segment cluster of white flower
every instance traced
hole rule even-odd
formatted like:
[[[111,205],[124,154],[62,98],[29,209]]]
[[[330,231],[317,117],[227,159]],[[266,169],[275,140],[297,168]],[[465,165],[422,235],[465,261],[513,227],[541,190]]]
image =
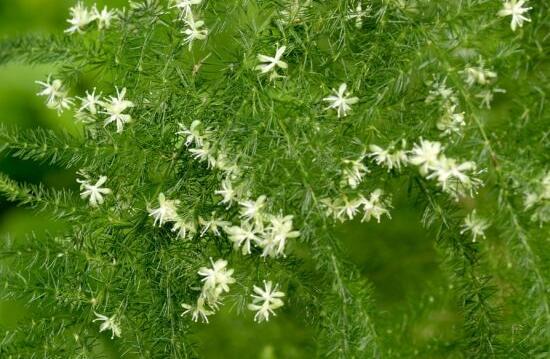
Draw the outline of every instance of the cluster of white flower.
[[[351,199],[344,195],[334,200],[328,198],[321,200],[325,208],[325,215],[341,222],[348,220],[352,220],[362,211],[363,216],[360,222],[367,222],[374,218],[380,223],[382,215],[386,215],[391,218],[388,208],[389,208],[389,200],[386,199],[382,200],[383,191],[380,189],[376,189],[370,194],[368,198],[361,195],[357,198]]]
[[[437,101],[443,104],[458,104],[458,98],[452,88],[447,87],[446,83],[447,79],[446,77],[441,80],[435,78],[431,81],[428,82],[428,84],[431,88],[428,95],[425,100],[426,103],[431,103]]]
[[[65,32],[71,34],[76,33],[83,33],[90,23],[96,22],[99,30],[110,28],[112,22],[117,16],[117,12],[104,7],[100,12],[95,4],[90,8],[85,7],[82,2],[78,2],[76,5],[70,8],[71,18],[66,21],[71,25]]]
[[[180,239],[190,239],[196,234],[197,230],[195,222],[179,215],[177,211],[177,208],[180,203],[179,200],[168,200],[163,193],[160,193],[158,197],[158,207],[154,208],[148,208],[149,216],[154,218],[153,226],[162,226],[168,223],[172,223],[172,232],[175,232]]]
[[[524,21],[530,22],[531,20],[524,15],[532,9],[531,7],[524,7],[528,0],[506,0],[503,5],[503,8],[498,12],[498,16],[502,17],[511,16],[511,27],[512,31],[515,31],[517,27],[522,27]]]
[[[445,111],[438,121],[436,125],[441,132],[441,136],[450,136],[454,134],[460,135],[462,134],[462,130],[465,125],[464,116],[464,112],[455,112],[457,105],[445,104]]]
[[[198,20],[193,12],[193,6],[202,4],[202,0],[174,0],[173,8],[177,8],[180,12],[179,17],[185,23],[186,28],[181,32],[186,36],[184,40],[184,44],[188,44],[190,51],[192,48],[193,42],[196,40],[205,40],[208,35],[208,29],[204,27],[205,23],[201,20]]]
[[[78,179],[77,181],[80,185],[81,192],[80,194],[82,199],[89,198],[89,202],[90,206],[95,207],[101,205],[104,201],[104,195],[110,194],[113,192],[108,188],[102,187],[107,180],[107,176],[100,176],[96,183],[92,185],[92,183],[88,176],[82,172],[78,172],[82,177],[83,175],[83,179]]]
[[[402,141],[402,149],[395,149],[395,145],[390,145],[386,150],[376,145],[369,145],[370,152],[368,156],[373,158],[373,159],[377,165],[385,167],[390,171],[393,169],[400,171],[402,166],[406,165],[408,160],[407,153],[404,149],[405,144],[406,145],[405,141]]]
[[[254,319],[256,322],[268,321],[271,314],[275,316],[275,310],[285,305],[281,298],[285,296],[284,292],[278,291],[278,285],[273,286],[272,282],[263,280],[264,288],[262,288],[254,285],[253,290],[257,295],[252,294],[253,302],[248,305],[248,309],[256,312]]]
[[[65,88],[61,80],[57,79],[52,81],[50,74],[45,82],[41,81],[36,81],[36,83],[44,87],[42,91],[36,94],[39,96],[46,96],[46,104],[48,108],[55,109],[60,114],[65,110],[70,108],[73,104],[73,100],[68,96],[68,92]]]
[[[533,211],[531,218],[532,221],[542,224],[550,221],[550,170],[545,175],[536,179],[534,186],[525,192],[524,206],[526,210]]]
[[[77,97],[82,103],[76,112],[76,119],[85,123],[89,123],[94,122],[99,114],[105,115],[104,125],[106,126],[113,122],[116,123],[117,133],[122,133],[125,124],[132,121],[131,115],[125,113],[128,109],[135,106],[133,102],[125,99],[126,92],[126,88],[120,90],[116,87],[117,96],[112,96],[108,99],[102,99],[101,94],[97,95],[95,87],[92,93],[86,91],[86,97]],[[35,82],[45,88],[36,95],[47,97],[46,104],[49,108],[55,109],[60,113],[67,109],[70,109],[74,104],[74,99],[68,96],[68,92],[65,88],[61,80],[51,80],[51,74],[46,82],[38,81]]]
[[[472,236],[472,242],[476,242],[477,237],[485,238],[485,231],[490,225],[488,221],[482,218],[480,218],[477,214],[475,209],[471,213],[466,216],[460,233],[463,234],[467,232],[470,232]]]
[[[456,199],[462,196],[471,195],[475,192],[482,182],[475,177],[476,171],[476,163],[469,161],[458,164],[456,159],[446,157],[442,152],[443,148],[439,142],[433,142],[421,139],[420,142],[414,146],[409,157],[409,163],[418,166],[421,174],[428,179],[435,179],[444,192],[448,193]]]
[[[493,85],[497,78],[497,73],[491,70],[485,68],[484,60],[480,56],[477,66],[466,66],[464,70],[459,72],[464,76],[465,83],[470,87],[478,86],[479,91],[474,97],[481,99],[480,107],[485,107],[490,110],[495,93],[503,93],[506,91],[494,86]]]

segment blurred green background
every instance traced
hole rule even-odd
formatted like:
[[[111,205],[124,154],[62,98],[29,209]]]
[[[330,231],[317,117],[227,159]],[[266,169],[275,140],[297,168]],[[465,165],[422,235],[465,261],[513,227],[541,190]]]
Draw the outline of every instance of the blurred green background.
[[[420,225],[421,211],[413,206],[404,194],[394,194],[393,220],[368,224],[352,223],[337,229],[349,258],[375,287],[377,313],[373,313],[378,331],[388,343],[408,345],[411,349],[410,357],[416,356],[415,348],[425,348],[434,355],[438,350],[430,347],[433,337],[446,338],[451,344],[456,331],[452,328],[459,323],[453,303],[448,301],[448,285],[445,281],[445,275],[438,269],[437,256],[432,239]],[[198,325],[197,340],[200,344],[199,351],[204,358],[306,358],[312,356],[315,340],[313,330],[295,318],[297,308],[289,308],[268,324],[253,325],[249,318],[226,312],[216,316],[208,326]],[[38,127],[71,131],[76,128],[69,113],[59,117],[56,112],[47,109],[42,98],[36,96],[38,88],[34,81],[44,79],[55,69],[45,66],[8,65],[0,67],[0,120],[2,124],[29,128]],[[69,0],[0,0],[0,36],[9,37],[31,32],[38,33],[62,32],[66,27],[69,7],[75,3]],[[36,163],[0,157],[0,170],[16,180],[58,187],[76,187],[74,172]],[[44,233],[62,231],[62,225],[51,220],[46,214],[38,215],[4,202],[0,202],[0,237],[21,236],[33,232],[38,236]],[[30,315],[20,303],[0,302],[0,326],[9,328]],[[120,356],[114,343],[105,336],[104,346],[97,351],[115,358]],[[123,6],[126,0],[97,1],[98,5]],[[411,303],[423,303],[413,311]]]

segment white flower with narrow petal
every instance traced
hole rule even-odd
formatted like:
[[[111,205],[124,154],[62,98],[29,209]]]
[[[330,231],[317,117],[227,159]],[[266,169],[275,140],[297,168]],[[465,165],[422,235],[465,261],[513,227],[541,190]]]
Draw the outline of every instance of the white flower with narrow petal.
[[[120,338],[121,334],[121,330],[120,325],[117,319],[116,320],[116,315],[114,315],[110,317],[94,312],[95,316],[96,314],[96,319],[93,320],[93,322],[99,321],[103,323],[101,323],[99,331],[102,332],[106,330],[111,330],[112,334],[111,339],[114,339],[115,336]]]
[[[215,151],[210,145],[210,143],[206,142],[201,147],[189,149],[189,151],[193,158],[201,162],[207,162],[207,168],[214,168],[216,165],[216,158]]]
[[[56,109],[59,115],[65,110],[70,108],[73,103],[72,99],[68,95],[68,93],[65,89],[62,81],[57,79],[52,81],[50,74],[46,82],[40,81],[36,81],[36,83],[44,87],[42,91],[36,94],[39,96],[44,96],[47,98],[46,103],[47,107],[52,109]]]
[[[184,311],[181,315],[182,317],[188,314],[192,315],[191,316],[193,321],[198,322],[199,318],[204,323],[208,323],[208,316],[214,314],[214,312],[206,308],[205,303],[205,298],[201,295],[197,300],[196,305],[183,304],[181,305]]]
[[[235,249],[241,248],[242,254],[247,255],[251,253],[251,247],[252,243],[260,244],[260,236],[262,232],[258,227],[251,223],[247,221],[242,221],[240,226],[225,227],[224,231],[225,231],[228,236],[228,238],[234,245]]]
[[[485,231],[490,225],[488,221],[479,217],[474,209],[471,213],[466,216],[460,233],[463,234],[467,232],[471,233],[473,238],[471,242],[476,242],[477,237],[485,238]]]
[[[209,290],[214,290],[220,293],[225,292],[229,292],[229,284],[235,283],[235,279],[231,276],[235,270],[226,268],[228,263],[227,260],[219,259],[215,262],[210,258],[212,266],[211,268],[205,267],[200,268],[198,272],[199,275],[203,276],[202,280],[204,283],[204,289]]]
[[[95,20],[93,12],[91,11],[82,4],[82,2],[78,2],[75,6],[70,8],[71,19],[67,20],[71,26],[64,32],[72,34],[76,32],[83,33],[86,26]]]
[[[364,156],[362,156],[356,160],[344,160],[343,162],[344,166],[342,170],[342,178],[341,185],[347,185],[353,189],[357,188],[362,181],[365,175],[369,172],[367,168],[363,163]]]
[[[249,220],[260,220],[263,213],[262,211],[266,204],[267,197],[265,195],[261,195],[255,200],[249,200],[238,202],[241,206],[241,216]]]
[[[172,7],[178,8],[181,12],[181,17],[184,18],[190,16],[192,13],[192,6],[201,4],[202,0],[175,0],[175,4]]]
[[[368,156],[373,157],[374,161],[380,166],[385,166],[388,170],[388,172],[395,168],[400,171],[402,165],[408,163],[408,158],[406,153],[402,150],[398,150],[392,151],[394,146],[390,146],[388,149],[384,149],[376,145],[370,145],[369,148],[371,152],[370,152]]]
[[[80,189],[81,187],[81,198],[85,199],[89,197],[89,203],[91,207],[96,207],[104,202],[103,196],[112,193],[111,189],[101,187],[107,180],[107,176],[100,176],[98,180],[95,184],[91,184],[88,179],[80,180],[76,181],[81,184]]]
[[[350,200],[345,196],[338,200],[336,206],[336,214],[335,218],[342,222],[343,222],[347,219],[352,220],[357,213],[362,203],[361,199]]]
[[[123,130],[124,124],[132,121],[132,117],[128,114],[123,113],[129,108],[134,107],[134,103],[124,98],[126,94],[126,88],[124,88],[120,91],[116,88],[117,93],[116,97],[111,96],[109,101],[100,101],[101,106],[106,110],[101,113],[107,114],[109,117],[105,121],[104,125],[106,126],[113,122],[116,122],[117,129],[117,133],[121,133]]]
[[[96,90],[96,88],[94,88],[91,94],[89,91],[86,91],[86,97],[82,98],[79,97],[78,99],[81,100],[81,106],[79,110],[79,112],[86,111],[93,115],[97,114],[98,110],[98,106],[100,105],[101,99],[101,94],[97,95],[95,94]]]
[[[461,73],[465,76],[465,81],[468,86],[472,86],[476,84],[483,85],[487,85],[497,78],[497,73],[493,71],[484,68],[482,63],[480,60],[480,65],[476,67],[470,66],[466,67]]]
[[[235,200],[236,200],[236,196],[237,192],[233,188],[231,180],[229,178],[225,178],[221,183],[222,189],[220,190],[215,191],[215,193],[222,196],[223,198],[221,202],[220,200],[220,204],[226,204],[228,209]]]
[[[216,216],[215,212],[212,212],[210,219],[206,220],[199,216],[199,224],[203,227],[200,233],[201,237],[208,232],[210,232],[216,236],[221,236],[220,228],[221,230],[229,226],[231,223],[222,219],[222,218]]]
[[[409,158],[409,163],[419,166],[420,174],[427,175],[430,169],[435,167],[438,163],[438,159],[442,149],[441,143],[420,139],[420,143],[414,145]]]
[[[196,232],[196,227],[194,223],[186,220],[183,218],[178,217],[178,218],[174,220],[174,223],[171,231],[177,233],[177,236],[182,239],[191,239],[194,235]]]
[[[184,43],[189,45],[189,50],[192,50],[192,45],[195,40],[205,40],[208,35],[208,28],[202,28],[204,25],[204,21],[200,20],[196,21],[191,14],[186,17],[185,23],[187,28],[181,32],[187,36],[184,40]]]
[[[512,16],[511,27],[512,31],[515,31],[517,27],[522,27],[524,21],[530,22],[531,20],[524,15],[533,8],[529,7],[524,7],[527,1],[523,0],[510,0],[503,3],[503,8],[498,12],[498,16],[503,17],[508,16]]]
[[[347,116],[347,114],[351,109],[351,105],[355,104],[359,101],[359,97],[349,97],[349,93],[347,91],[347,84],[342,83],[338,90],[333,89],[334,95],[324,98],[323,101],[332,102],[326,110],[332,109],[336,109],[338,117]]]
[[[441,136],[449,136],[453,134],[461,134],[462,129],[465,125],[464,116],[464,112],[459,113],[455,112],[456,105],[448,105],[446,111],[442,117],[437,122],[436,126],[441,132],[442,130]]]
[[[383,190],[377,189],[371,193],[368,199],[363,197],[361,199],[361,203],[364,214],[363,219],[362,217],[361,222],[368,222],[371,218],[375,218],[379,224],[380,223],[382,215],[386,215],[391,218],[391,217],[387,208],[387,204],[380,199],[383,194]]]
[[[448,158],[443,155],[441,155],[435,165],[430,170],[433,172],[426,177],[429,179],[436,179],[443,190],[458,199],[459,196],[467,195],[467,193],[472,194],[477,188],[480,183],[480,180],[466,173],[475,171],[477,165],[473,162],[469,161],[458,164],[456,160],[452,158]]]
[[[116,17],[117,16],[116,11],[112,10],[107,10],[109,9],[105,6],[100,12],[94,4],[93,11],[93,18],[97,21],[99,30],[106,29],[110,27],[112,22]]]
[[[260,54],[257,57],[261,64],[256,66],[256,70],[261,71],[261,73],[267,73],[274,70],[278,67],[282,69],[288,69],[288,64],[281,59],[286,49],[286,46],[282,46],[277,48],[276,52],[274,57],[272,57]]]
[[[210,132],[209,130],[204,131],[200,128],[202,124],[200,120],[193,120],[189,128],[181,123],[179,124],[180,130],[175,133],[178,135],[185,136],[185,145],[190,146],[194,142],[197,147],[203,147],[203,142]]]
[[[178,220],[177,207],[181,201],[177,200],[167,200],[164,194],[160,192],[158,199],[159,207],[154,209],[149,209],[149,216],[154,217],[154,225],[158,225],[161,226],[165,223],[170,222],[174,222]]]
[[[367,6],[367,9],[363,10],[361,2],[359,2],[357,6],[354,10],[349,10],[347,17],[347,19],[356,21],[355,22],[355,27],[360,30],[363,26],[363,20],[368,14],[371,8]]]
[[[285,296],[284,292],[278,291],[278,284],[273,289],[273,285],[271,281],[264,281],[264,289],[254,285],[253,291],[257,294],[252,294],[253,301],[254,302],[248,305],[248,309],[257,312],[254,317],[255,322],[269,321],[270,315],[275,315],[274,309],[275,310],[285,305],[281,298]]]
[[[301,232],[293,230],[293,215],[288,215],[286,216],[278,215],[270,217],[270,224],[266,229],[264,239],[261,243],[263,250],[262,256],[267,256],[276,257],[280,255],[284,255],[284,251],[287,239],[298,238]]]

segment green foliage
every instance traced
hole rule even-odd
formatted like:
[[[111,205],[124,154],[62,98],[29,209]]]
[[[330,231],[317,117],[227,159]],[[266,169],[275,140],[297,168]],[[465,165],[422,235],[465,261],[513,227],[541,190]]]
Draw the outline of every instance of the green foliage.
[[[82,188],[55,188],[20,183],[0,174],[0,195],[10,202],[49,214],[67,224],[68,230],[18,238],[6,237],[0,248],[3,297],[32,307],[31,318],[1,332],[0,356],[14,358],[96,358],[112,351],[114,356],[134,358],[191,358],[203,355],[219,343],[242,334],[236,329],[247,325],[262,334],[249,347],[269,336],[278,340],[246,353],[225,353],[227,357],[296,358],[322,357],[337,358],[545,358],[549,353],[550,336],[549,272],[549,116],[547,108],[549,4],[531,1],[530,21],[513,33],[508,18],[496,16],[503,4],[496,0],[438,1],[381,0],[360,4],[356,1],[222,1],[206,0],[192,7],[195,19],[204,20],[208,38],[184,43],[186,23],[173,4],[163,0],[131,1],[107,29],[88,23],[80,33],[49,36],[29,35],[0,42],[0,63],[52,64],[63,85],[51,107],[62,109],[58,100],[71,98],[77,132],[0,126],[0,155],[74,170]],[[377,283],[352,262],[338,234],[355,211],[364,211],[368,226],[391,226],[402,205],[423,213],[421,221],[433,243],[434,283],[408,300],[406,308],[388,307],[377,293]],[[253,247],[247,256],[234,247],[227,223],[219,235],[204,226],[213,213],[234,226],[243,223],[242,202],[267,197],[256,227],[273,221],[272,215],[292,215],[299,237],[288,235],[285,252],[269,252],[265,241]],[[229,293],[215,294],[224,303],[208,324],[194,323],[183,307],[211,294],[197,271],[222,258],[234,272]],[[252,323],[251,294],[264,280],[273,282],[285,296],[268,323]],[[441,156],[424,171],[413,154],[423,140],[442,143]],[[351,108],[344,117],[327,108],[326,96],[346,82]],[[125,87],[128,104],[122,112],[133,119],[119,128],[109,118],[110,96],[118,96]],[[275,77],[258,71],[259,54],[271,56],[282,46],[286,47]],[[98,332],[97,313],[111,317],[123,333],[112,340]],[[103,112],[81,109],[79,99],[95,88],[104,95],[98,105]],[[239,199],[226,207],[217,191],[229,180]],[[95,204],[86,190],[105,175],[103,198]],[[178,212],[164,221],[153,213],[164,202]],[[436,168],[448,166],[463,173],[444,179]],[[437,315],[446,316],[426,334],[417,328],[424,322],[437,322]],[[187,234],[177,236],[171,222],[189,225]],[[390,248],[387,260],[402,261]],[[384,158],[373,145],[390,152]],[[223,328],[210,335],[208,325]],[[283,335],[286,329],[298,335]]]

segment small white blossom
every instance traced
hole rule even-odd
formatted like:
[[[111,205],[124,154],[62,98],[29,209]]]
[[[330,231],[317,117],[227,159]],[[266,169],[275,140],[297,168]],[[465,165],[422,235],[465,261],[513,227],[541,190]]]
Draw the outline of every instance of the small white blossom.
[[[174,222],[178,220],[177,205],[181,202],[178,200],[167,200],[164,194],[160,192],[158,199],[159,207],[154,209],[149,209],[149,216],[154,217],[154,225],[157,225],[161,226],[165,223],[170,222]]]
[[[367,9],[363,10],[362,6],[361,1],[359,1],[357,7],[353,10],[349,10],[347,18],[350,20],[355,20],[355,26],[358,30],[359,29],[363,27],[363,20],[368,14],[370,10],[370,7],[367,7]]]
[[[116,122],[117,129],[117,133],[121,133],[123,130],[124,124],[132,121],[132,117],[128,114],[124,114],[124,111],[132,107],[134,107],[134,103],[124,98],[126,94],[126,88],[123,88],[120,92],[117,87],[117,96],[115,97],[111,96],[109,101],[100,101],[101,106],[106,110],[101,113],[107,114],[109,117],[105,121],[104,125],[106,126],[113,122]]]
[[[262,256],[276,257],[279,255],[284,255],[284,251],[287,239],[296,238],[300,236],[300,232],[292,229],[293,224],[292,222],[293,216],[289,215],[286,216],[279,215],[275,216],[271,216],[269,225],[266,229],[264,239],[261,243],[263,250]]]
[[[448,105],[445,113],[439,120],[436,125],[438,129],[442,132],[440,136],[449,136],[453,134],[461,134],[462,129],[465,125],[464,116],[464,112],[460,113],[455,113],[456,105]]]
[[[194,120],[188,129],[184,124],[179,123],[180,131],[176,132],[177,135],[181,135],[186,137],[185,142],[185,146],[189,146],[194,142],[197,147],[203,147],[203,141],[207,138],[210,131],[206,130],[205,132],[200,129],[202,124],[200,120]]]
[[[494,88],[492,89],[485,89],[476,94],[475,97],[481,99],[480,108],[484,107],[488,109],[491,109],[491,105],[494,98],[494,94],[497,93],[503,93],[507,92],[503,89],[498,88]]]
[[[103,323],[101,323],[99,331],[102,332],[106,330],[111,330],[112,334],[111,339],[114,339],[115,336],[120,338],[121,334],[121,330],[120,325],[117,319],[116,320],[116,315],[114,315],[110,317],[94,312],[95,316],[96,314],[96,319],[93,320],[93,322],[99,321]]]
[[[110,28],[111,24],[111,23],[116,17],[117,16],[115,11],[113,10],[109,10],[105,5],[104,7],[100,12],[94,4],[93,11],[93,18],[97,21],[99,30],[106,29]]]
[[[484,68],[483,64],[480,60],[480,65],[477,67],[467,67],[461,72],[465,77],[465,82],[469,85],[467,86],[472,86],[476,84],[483,85],[487,85],[493,82],[493,80],[497,78],[497,73],[493,71]]]
[[[214,312],[206,308],[205,303],[205,298],[201,295],[197,300],[196,305],[182,304],[182,308],[186,310],[180,315],[183,316],[187,314],[191,315],[193,321],[198,322],[199,319],[201,319],[203,323],[208,323],[208,316],[214,314]]]
[[[191,15],[192,13],[192,6],[201,4],[202,0],[175,0],[175,4],[172,7],[178,8],[181,12],[181,18],[185,18]]]
[[[177,236],[182,239],[192,238],[193,236],[196,232],[196,228],[195,224],[180,217],[179,216],[176,220],[175,218],[171,231],[177,233]]]
[[[212,290],[219,294],[223,292],[229,292],[229,284],[235,283],[235,279],[231,276],[235,270],[226,268],[228,263],[227,260],[219,259],[215,262],[210,258],[212,266],[211,268],[205,267],[200,268],[198,272],[199,275],[203,276],[202,280],[204,283],[204,289],[202,290],[208,291]]]
[[[202,147],[189,149],[189,151],[193,158],[201,162],[207,162],[208,168],[214,168],[216,165],[216,158],[214,149],[210,145],[207,141]]]
[[[236,200],[236,192],[233,188],[231,180],[229,178],[225,178],[221,183],[222,189],[220,190],[215,191],[215,193],[222,196],[223,198],[221,202],[220,200],[220,204],[226,204],[228,209],[229,208],[232,202]]]
[[[488,221],[479,217],[474,209],[471,213],[466,216],[460,234],[463,234],[467,232],[471,232],[473,238],[471,242],[476,242],[477,237],[485,238],[485,231],[490,225]]]
[[[267,73],[273,70],[276,72],[276,67],[280,67],[282,69],[286,69],[289,65],[281,59],[286,49],[286,46],[283,46],[277,49],[274,57],[272,57],[260,54],[258,56],[258,60],[262,63],[255,68],[263,73]]]
[[[498,16],[503,17],[508,16],[512,16],[511,27],[512,31],[515,31],[517,27],[522,27],[524,21],[530,22],[531,20],[523,15],[532,9],[531,7],[524,7],[527,1],[523,0],[508,0],[503,4],[503,8],[498,12]]]
[[[445,103],[449,102],[454,104],[458,104],[458,99],[455,94],[454,90],[446,86],[446,82],[447,78],[442,79],[444,80],[438,81],[440,80],[435,80],[428,83],[432,87],[425,101],[426,103],[430,103],[436,100],[439,100]]]
[[[363,197],[361,199],[361,204],[363,207],[364,215],[361,221],[366,222],[370,221],[371,218],[375,218],[379,224],[382,216],[382,215],[386,215],[390,217],[389,211],[388,211],[386,203],[382,202],[381,197],[383,194],[383,190],[377,189],[371,193],[368,199]]]
[[[85,27],[89,24],[95,20],[93,12],[84,6],[82,2],[78,2],[75,6],[70,8],[71,19],[67,20],[71,26],[64,32],[72,34],[76,32],[83,33]]]
[[[286,295],[280,291],[279,292],[277,284],[273,289],[273,285],[271,281],[264,281],[264,289],[256,286],[253,289],[256,295],[252,294],[253,302],[247,306],[249,309],[257,312],[254,317],[255,322],[269,321],[270,314],[275,315],[274,309],[275,310],[283,306],[284,302],[280,299]]]
[[[225,231],[228,236],[229,240],[234,243],[235,249],[241,248],[242,254],[247,255],[251,253],[251,247],[252,243],[260,244],[260,235],[262,232],[253,224],[247,221],[242,221],[240,226],[225,227]]]
[[[47,98],[46,103],[47,107],[52,109],[56,109],[59,114],[68,109],[72,106],[73,102],[68,96],[68,93],[65,89],[62,81],[57,79],[52,81],[51,76],[50,74],[46,82],[40,81],[35,82],[45,88],[40,92],[36,94],[39,96],[44,96]]]
[[[266,204],[267,197],[265,195],[261,195],[255,200],[249,200],[238,202],[241,206],[241,216],[249,220],[261,220],[262,211]]]
[[[362,157],[357,160],[343,160],[344,166],[342,170],[342,184],[346,184],[353,189],[357,188],[362,181],[364,176],[369,172],[367,168],[363,163],[364,156],[360,156]]]
[[[349,97],[349,93],[347,91],[347,84],[342,83],[338,90],[333,89],[334,95],[324,98],[323,101],[332,102],[326,110],[332,109],[336,109],[338,117],[347,116],[347,113],[351,110],[351,106],[359,101],[359,98],[355,97]]]
[[[363,203],[361,199],[356,199],[350,200],[345,196],[336,202],[336,214],[335,219],[337,219],[341,222],[344,222],[346,219],[351,220],[355,217],[360,207]]]
[[[185,23],[187,28],[181,32],[187,36],[184,40],[184,43],[189,45],[189,49],[192,50],[192,45],[195,40],[205,40],[208,35],[208,28],[202,28],[204,25],[204,21],[200,20],[196,21],[191,14],[186,17]]]
[[[100,103],[101,94],[97,95],[95,94],[96,90],[95,87],[92,92],[93,93],[89,93],[89,91],[86,91],[86,97],[82,98],[78,98],[81,100],[81,106],[79,110],[79,112],[86,111],[93,115],[97,114]]]
[[[419,144],[415,144],[411,152],[411,156],[409,158],[409,163],[419,166],[420,174],[427,175],[430,169],[434,167],[438,162],[439,156],[442,150],[442,145],[438,142],[433,142],[426,140],[421,139]]]
[[[408,160],[406,152],[402,150],[391,151],[393,150],[393,146],[391,146],[387,149],[383,149],[376,145],[370,145],[369,148],[370,152],[369,156],[373,158],[376,163],[380,166],[384,166],[390,171],[394,168],[400,171],[402,165],[407,163]]]
[[[456,197],[475,191],[480,181],[466,173],[475,171],[477,165],[473,162],[469,161],[458,164],[456,160],[452,158],[448,158],[443,155],[441,155],[438,160],[431,169],[432,173],[427,176],[428,179],[436,179],[443,190],[444,191]]]
[[[204,236],[205,233],[210,232],[216,236],[221,236],[220,228],[221,230],[229,226],[231,223],[220,218],[216,216],[214,212],[213,212],[210,219],[206,220],[199,216],[199,224],[203,227],[200,233],[201,236]]]
[[[100,176],[98,180],[95,184],[90,184],[89,180],[86,179],[82,180],[77,180],[77,182],[81,184],[80,189],[81,187],[81,198],[85,199],[89,197],[89,203],[91,207],[96,207],[104,202],[103,196],[112,193],[111,189],[101,187],[107,180],[107,176]]]

